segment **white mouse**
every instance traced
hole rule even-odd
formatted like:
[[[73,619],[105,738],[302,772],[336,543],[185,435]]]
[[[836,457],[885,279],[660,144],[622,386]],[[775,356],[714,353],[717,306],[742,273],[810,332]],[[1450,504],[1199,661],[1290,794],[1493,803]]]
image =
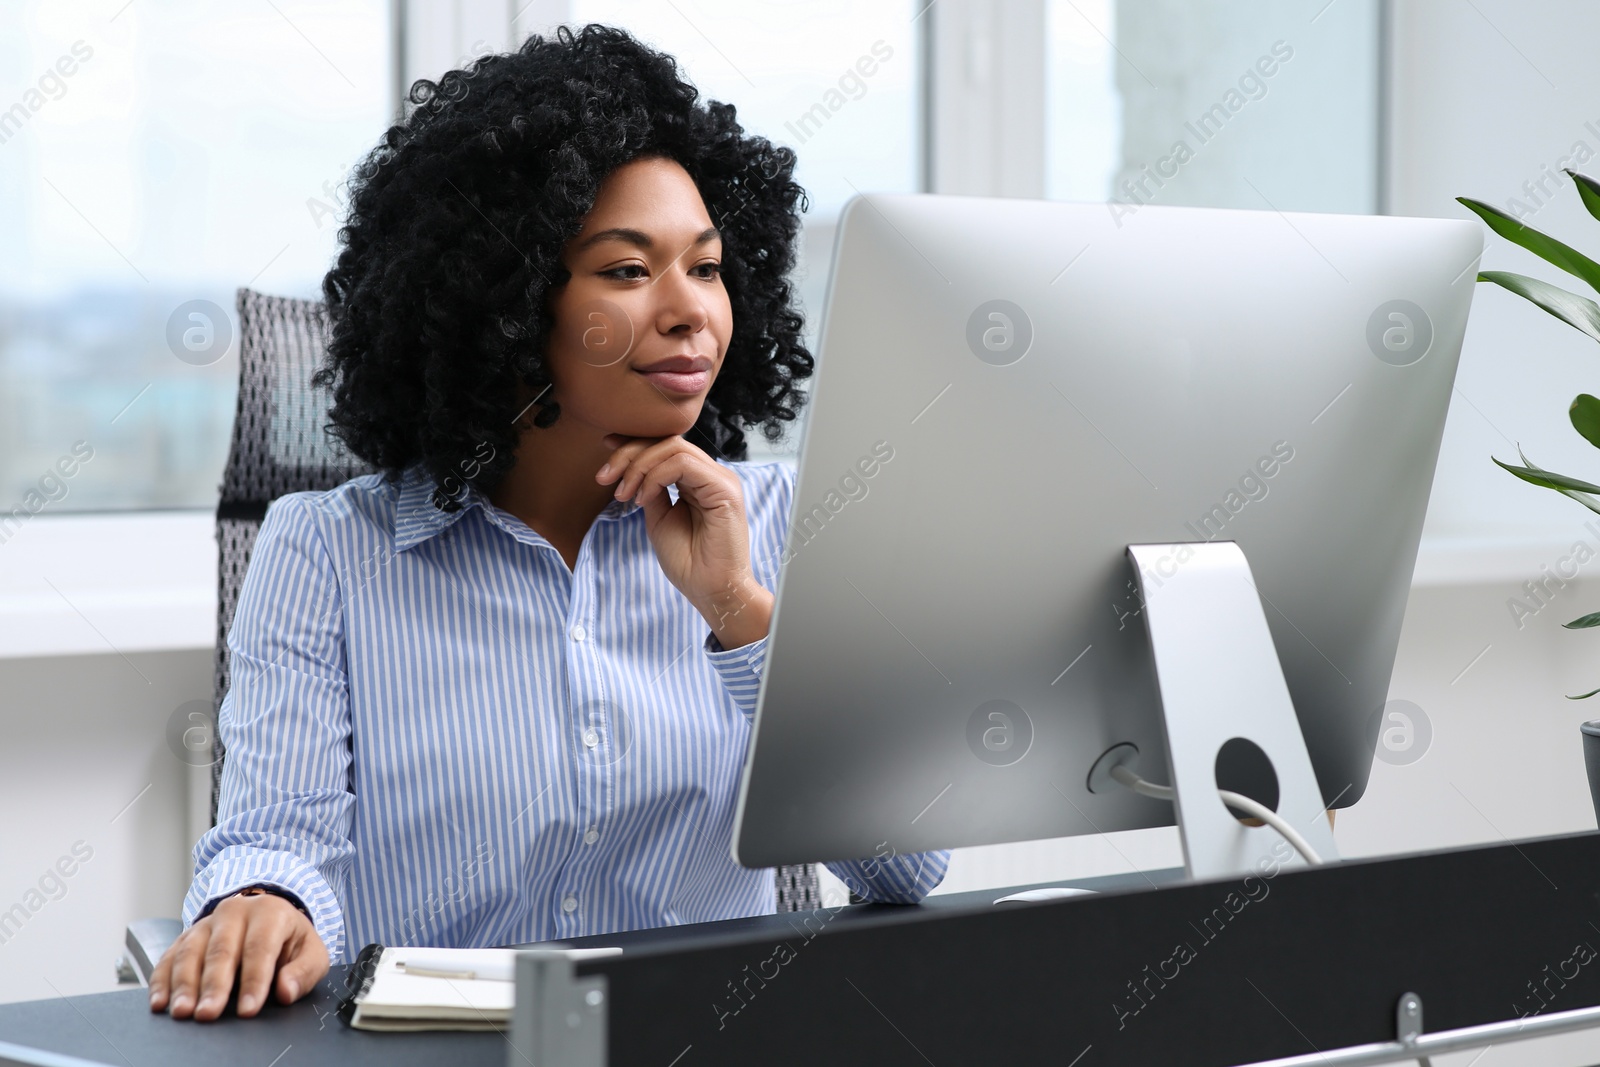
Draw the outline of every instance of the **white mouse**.
[[[1081,888],[1063,887],[1046,887],[1021,892],[996,899],[993,903],[997,904],[1009,902],[1034,902],[1086,895],[1093,895],[1095,891]]]

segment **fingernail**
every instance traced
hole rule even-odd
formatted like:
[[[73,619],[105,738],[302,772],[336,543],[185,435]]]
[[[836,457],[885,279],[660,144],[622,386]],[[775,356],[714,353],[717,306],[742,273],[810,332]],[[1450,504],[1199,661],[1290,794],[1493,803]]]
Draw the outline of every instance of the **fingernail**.
[[[241,1012],[253,1010],[256,1006],[257,1002],[255,995],[245,995],[240,997],[238,1007]]]
[[[300,990],[296,980],[291,978],[286,980],[286,984],[287,990],[291,999],[296,999],[299,995]]]
[[[191,999],[186,995],[181,994],[172,1001],[171,1008],[176,1012],[187,1010]]]
[[[609,462],[601,467],[597,475],[597,478],[605,478],[609,473],[611,468]]]

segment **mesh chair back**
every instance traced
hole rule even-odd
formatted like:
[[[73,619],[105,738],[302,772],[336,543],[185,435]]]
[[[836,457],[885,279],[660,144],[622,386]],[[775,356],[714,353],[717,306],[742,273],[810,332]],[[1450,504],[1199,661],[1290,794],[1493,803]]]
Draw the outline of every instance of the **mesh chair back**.
[[[216,516],[219,551],[219,611],[214,673],[214,713],[218,713],[229,686],[228,632],[254,542],[270,501],[295,491],[329,489],[372,469],[351,456],[323,432],[330,398],[309,383],[327,347],[325,309],[320,301],[271,296],[240,287],[236,294],[240,334],[240,378],[233,434]],[[225,751],[219,731],[214,730],[210,819],[215,823]]]
[[[214,714],[218,714],[230,683],[227,636],[255,539],[270,501],[290,492],[329,490],[354,477],[374,472],[324,432],[331,398],[309,381],[325,354],[327,327],[325,308],[320,301],[271,296],[240,287],[236,295],[240,334],[240,377],[234,429],[217,512],[219,555],[218,622],[214,677]],[[776,868],[777,911],[813,910],[821,905],[816,866],[802,863]],[[225,752],[219,731],[214,730],[210,816],[215,824]]]

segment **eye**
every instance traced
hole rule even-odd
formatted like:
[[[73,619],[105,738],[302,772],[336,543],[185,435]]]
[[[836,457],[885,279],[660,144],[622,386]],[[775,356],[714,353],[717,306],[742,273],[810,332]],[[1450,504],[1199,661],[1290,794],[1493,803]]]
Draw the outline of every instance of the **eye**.
[[[625,264],[616,268],[599,272],[601,276],[615,278],[619,280],[636,280],[645,276],[645,268],[639,264]]]
[[[696,275],[706,280],[710,280],[721,274],[723,269],[722,264],[715,262],[708,262],[695,265],[690,272],[705,272]]]

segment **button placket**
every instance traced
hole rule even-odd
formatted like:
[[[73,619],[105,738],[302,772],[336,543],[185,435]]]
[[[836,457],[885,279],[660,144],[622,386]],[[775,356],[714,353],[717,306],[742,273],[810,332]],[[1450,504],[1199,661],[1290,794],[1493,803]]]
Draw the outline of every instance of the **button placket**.
[[[568,937],[582,934],[590,925],[581,901],[600,853],[588,847],[599,841],[598,822],[607,790],[610,761],[604,758],[612,741],[612,717],[601,674],[600,651],[593,626],[592,605],[595,594],[596,553],[604,550],[604,531],[597,528],[582,549],[572,575],[567,654],[574,665],[571,674],[575,684],[569,691],[578,769],[577,809],[572,813],[583,834],[572,843],[576,850],[567,857],[557,914],[559,926]]]

